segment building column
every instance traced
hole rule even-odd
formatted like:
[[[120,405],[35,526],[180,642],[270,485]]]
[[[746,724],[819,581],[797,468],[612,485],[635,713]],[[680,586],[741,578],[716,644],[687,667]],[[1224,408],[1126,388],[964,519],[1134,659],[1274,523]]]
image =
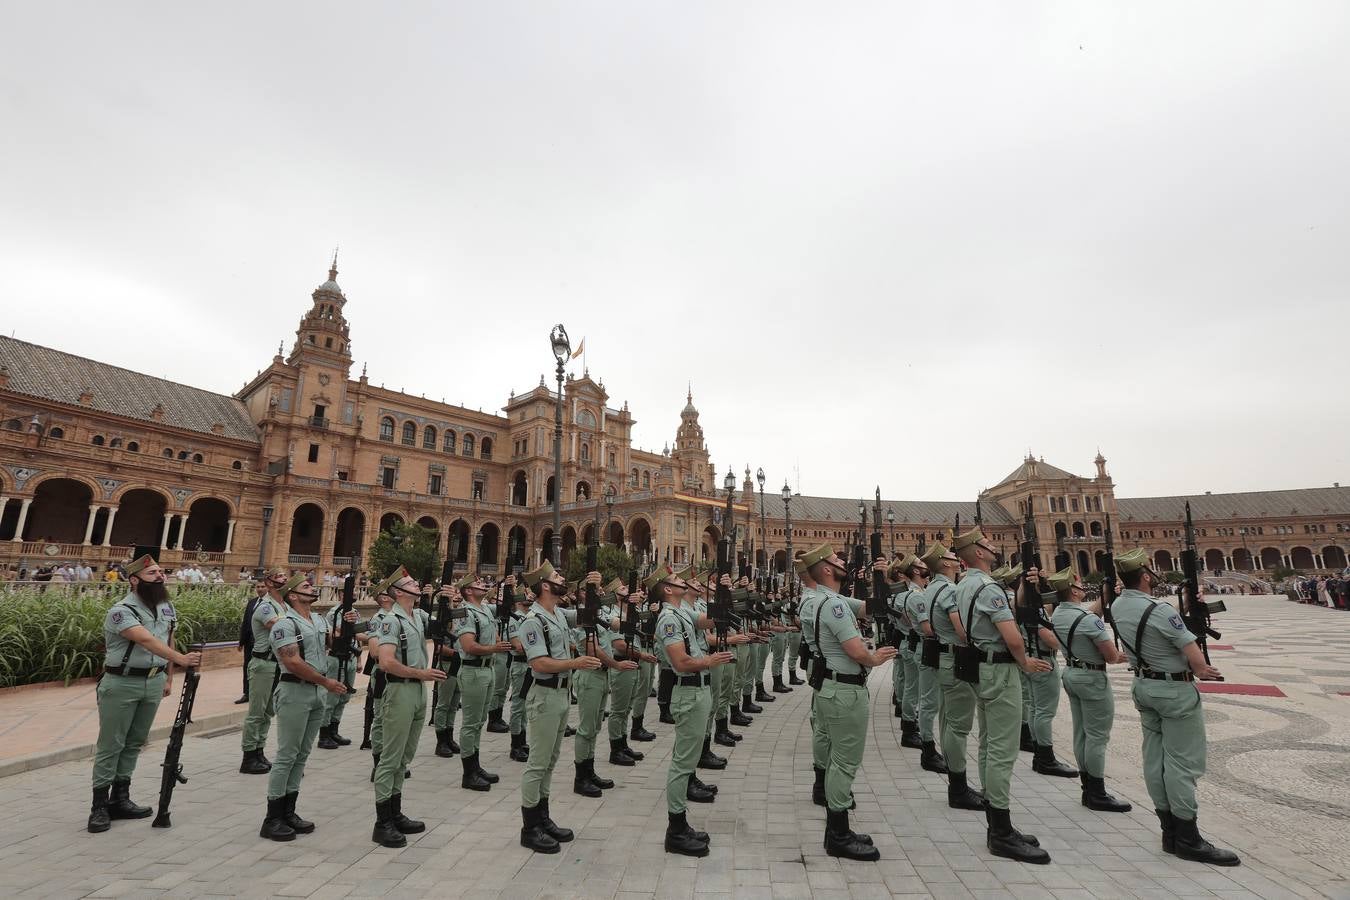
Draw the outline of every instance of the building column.
[[[1324,561],[1322,556],[1319,552],[1318,554],[1314,554],[1314,558],[1315,568],[1320,569],[1325,568]]]
[[[1227,571],[1235,571],[1235,567],[1232,560],[1232,557],[1225,557],[1225,567]]]
[[[176,514],[170,513],[165,513],[162,531],[160,548],[161,550],[168,549],[168,538],[170,527],[172,520]]]
[[[228,554],[228,553],[232,552],[232,540],[236,523],[235,519],[232,518],[228,520],[227,529],[227,533],[224,552]]]
[[[21,503],[21,507],[16,526],[15,534],[13,538],[13,542],[22,542],[23,538],[23,532],[26,522],[27,515],[29,511],[33,498],[24,498]]]
[[[180,516],[180,525],[176,549],[180,551],[184,549],[184,544],[186,532],[186,528],[190,517],[190,513],[185,513]]]
[[[1291,560],[1290,555],[1282,552],[1281,555],[1282,561],[1284,566],[1288,568],[1292,568]]]
[[[102,543],[102,547],[109,547],[110,545],[114,521],[119,508],[118,506],[113,506],[109,508],[109,512]]]
[[[93,530],[97,513],[100,507],[96,505],[90,505],[85,534],[82,542],[83,546],[91,546]]]
[[[8,503],[10,498],[4,495],[0,495],[0,520],[3,520],[3,515]]]

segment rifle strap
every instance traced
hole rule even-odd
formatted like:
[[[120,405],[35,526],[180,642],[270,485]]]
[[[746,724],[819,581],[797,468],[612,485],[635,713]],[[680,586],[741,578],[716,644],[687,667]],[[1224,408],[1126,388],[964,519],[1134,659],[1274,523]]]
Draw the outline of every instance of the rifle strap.
[[[929,624],[936,635],[936,630],[934,624],[934,616],[939,606],[938,602],[943,595],[943,589],[955,590],[949,583],[943,585],[937,592],[930,607],[929,614]]]
[[[967,643],[968,646],[975,647],[972,633],[974,621],[973,617],[976,603],[979,597],[985,589],[992,586],[997,587],[995,582],[990,581],[982,585],[973,595],[970,602],[966,619]]]
[[[1133,648],[1122,636],[1121,640],[1129,651],[1135,656],[1137,668],[1148,668],[1147,664],[1141,653],[1144,631],[1149,618],[1157,608],[1159,604],[1151,601],[1141,617],[1136,630],[1136,640]]]
[[[1072,651],[1072,642],[1076,631],[1079,625],[1083,620],[1089,614],[1086,610],[1078,611],[1078,616],[1071,624],[1064,640],[1063,647],[1066,659],[1071,662],[1080,661]],[[1058,633],[1056,630],[1056,636],[1058,637]],[[1052,625],[1052,631],[1055,630]]]

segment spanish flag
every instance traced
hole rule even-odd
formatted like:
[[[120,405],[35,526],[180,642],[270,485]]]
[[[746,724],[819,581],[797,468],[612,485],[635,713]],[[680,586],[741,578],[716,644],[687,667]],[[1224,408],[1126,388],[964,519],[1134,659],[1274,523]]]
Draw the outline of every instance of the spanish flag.
[[[574,360],[580,356],[585,352],[585,338],[583,338],[576,349],[571,355],[570,359]]]

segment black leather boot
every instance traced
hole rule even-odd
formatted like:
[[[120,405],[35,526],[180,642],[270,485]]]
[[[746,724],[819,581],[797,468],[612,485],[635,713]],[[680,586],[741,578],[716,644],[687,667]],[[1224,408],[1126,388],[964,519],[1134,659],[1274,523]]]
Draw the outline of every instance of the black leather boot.
[[[763,708],[752,701],[752,697],[750,693],[744,693],[742,696],[742,709],[745,713],[758,714],[763,712]]]
[[[754,720],[747,716],[737,703],[730,707],[729,723],[738,727],[743,727],[751,725]]]
[[[497,784],[500,780],[499,775],[487,771],[482,768],[480,761],[480,752],[475,752],[472,757],[479,776],[490,784]]]
[[[948,801],[949,807],[957,809],[974,810],[985,810],[985,802],[983,797],[969,788],[965,772],[949,772]]]
[[[126,819],[137,819],[149,817],[153,812],[149,807],[138,805],[131,801],[129,795],[130,779],[117,779],[112,782],[108,810],[109,817],[113,820]]]
[[[338,730],[339,726],[338,722],[334,722],[329,724],[329,737],[341,747],[352,745],[352,740],[341,735]]]
[[[795,686],[803,685],[806,682],[798,677],[796,667],[794,666],[789,666],[789,675],[788,684]]]
[[[1027,752],[1034,752],[1036,748],[1035,742],[1032,737],[1029,724],[1023,723],[1021,727],[1020,746],[1020,751]]]
[[[406,837],[393,825],[392,799],[376,802],[376,822],[372,834],[372,841],[389,848],[401,848],[407,845]]]
[[[1052,745],[1048,744],[1043,745],[1037,744],[1033,758],[1033,771],[1039,774],[1058,777],[1075,778],[1079,777],[1079,771],[1058,760],[1055,756]]]
[[[903,719],[902,705],[898,702],[893,702],[893,717]]]
[[[110,818],[108,809],[110,790],[110,785],[93,788],[93,799],[86,829],[91,833],[100,833],[108,831],[110,827]]]
[[[625,743],[623,739],[610,739],[611,750],[609,760],[610,764],[615,765],[630,767],[635,765],[636,760],[625,752]]]
[[[784,684],[781,675],[773,675],[773,692],[780,694],[789,693],[793,690]]]
[[[690,778],[690,783],[695,785],[700,788],[711,792],[715,797],[719,792],[719,788],[715,785],[708,784],[704,782],[698,777],[696,773],[691,773]]]
[[[737,738],[733,737],[727,726],[727,721],[724,717],[716,720],[715,725],[713,741],[720,746],[734,747],[737,742]]]
[[[260,775],[270,773],[271,766],[262,757],[261,750],[244,751],[239,771],[242,774]]]
[[[735,742],[738,743],[743,739],[743,735],[729,730],[727,717],[723,717],[720,721],[722,730]]]
[[[705,841],[699,841],[694,832],[688,825],[686,813],[668,813],[668,827],[665,835],[664,846],[666,852],[695,857],[703,857],[709,854],[709,843]]]
[[[274,798],[267,799],[267,813],[259,833],[260,837],[280,842],[289,842],[295,839],[296,833],[284,820],[286,797]]]
[[[588,775],[585,761],[578,761],[574,763],[575,768],[574,783],[574,793],[591,798],[598,798],[602,796],[602,791],[598,784],[593,783]]]
[[[442,758],[449,758],[454,755],[450,749],[448,741],[448,732],[444,729],[436,731],[437,742],[435,748],[435,755]]]
[[[828,855],[838,857],[863,861],[876,861],[880,859],[880,853],[869,841],[865,842],[860,835],[854,834],[849,827],[847,810],[827,811],[827,822],[824,840],[824,847]]]
[[[641,742],[649,742],[655,740],[656,735],[646,729],[643,725],[644,717],[637,717],[632,720],[629,735],[630,739]]]
[[[935,742],[930,740],[921,742],[921,766],[924,770],[946,775],[948,771],[945,759],[936,749]]]
[[[987,831],[986,846],[992,854],[1024,863],[1039,864],[1048,864],[1051,860],[1047,852],[1027,842],[1011,825],[1009,810],[990,807],[986,808]]]
[[[485,779],[477,765],[476,754],[461,756],[463,772],[461,786],[466,789],[482,792],[490,791],[492,784]]]
[[[520,838],[521,845],[526,848],[538,853],[553,854],[560,852],[560,843],[542,830],[540,823],[540,806],[532,807],[521,806],[522,826]]]
[[[537,808],[539,816],[539,826],[544,833],[560,843],[565,843],[573,841],[575,836],[572,830],[558,826],[551,818],[549,802],[549,797],[542,796]]]
[[[564,737],[572,737],[576,735],[576,730],[574,726],[566,725],[564,731]]]
[[[461,749],[457,742],[454,739],[454,732],[453,725],[446,728],[447,736],[447,745],[449,748],[452,755],[456,755],[460,753]]]
[[[702,803],[711,803],[715,801],[715,793],[707,786],[698,781],[691,776],[688,782],[686,792],[686,798],[689,802]]]
[[[701,756],[697,763],[697,768],[716,770],[725,769],[727,765],[727,759],[719,756],[712,752],[710,739],[705,737],[703,743]]]
[[[776,698],[766,690],[762,680],[755,685],[755,700],[761,703],[768,702],[775,702]]]
[[[1176,841],[1175,820],[1170,811],[1155,810],[1161,826],[1161,848],[1165,853],[1176,854]]]
[[[813,767],[814,781],[812,791],[812,798],[814,804],[822,807],[826,806],[826,802],[824,785],[825,775],[825,770],[820,768]]]
[[[509,756],[513,761],[522,762],[528,762],[529,749],[525,742],[526,734],[523,730],[511,736],[511,748]]]
[[[401,807],[402,793],[397,793],[391,796],[391,820],[396,830],[405,835],[410,834],[420,833],[426,830],[426,826],[422,821],[414,820],[403,814]]]
[[[1176,855],[1182,859],[1228,867],[1240,865],[1240,858],[1232,851],[1215,847],[1200,835],[1196,819],[1184,819],[1173,814]]]
[[[642,762],[645,758],[645,754],[635,750],[629,746],[626,738],[619,738],[624,753],[636,762]]]
[[[505,733],[509,731],[509,726],[503,718],[503,712],[501,708],[497,708],[489,711],[489,716],[486,728],[487,731],[493,733]]]
[[[902,719],[901,724],[901,736],[900,745],[905,748],[918,749],[922,749],[922,743],[919,732],[918,724],[916,720],[908,720]]]
[[[659,703],[659,723],[674,725],[675,721],[670,712],[670,705],[667,703]]]
[[[295,811],[296,804],[298,800],[298,792],[292,792],[283,796],[282,819],[296,834],[309,834],[315,832],[315,824],[298,816]]]
[[[1083,806],[1096,811],[1117,812],[1129,812],[1133,808],[1130,803],[1119,800],[1106,791],[1104,779],[1091,776],[1083,772],[1080,776],[1083,787],[1081,801]]]
[[[318,740],[316,745],[318,749],[332,750],[340,748],[338,744],[332,737],[330,726],[324,726],[320,728]]]
[[[610,779],[604,778],[598,775],[595,770],[595,760],[594,757],[586,761],[586,769],[587,775],[591,782],[602,790],[609,790],[615,787],[615,782]]]

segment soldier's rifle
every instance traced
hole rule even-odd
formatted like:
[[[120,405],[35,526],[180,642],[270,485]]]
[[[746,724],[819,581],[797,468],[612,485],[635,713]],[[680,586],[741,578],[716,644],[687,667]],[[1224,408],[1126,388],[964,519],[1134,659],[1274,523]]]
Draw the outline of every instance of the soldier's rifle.
[[[585,586],[584,600],[578,612],[578,624],[586,634],[586,655],[598,657],[598,633],[600,614],[600,588],[588,581]],[[598,570],[599,533],[600,529],[600,501],[597,499],[591,534],[591,539],[587,544],[585,562],[585,569],[587,574]]]
[[[884,572],[873,569],[871,590],[867,600],[866,613],[880,626],[885,623],[889,612],[889,601],[890,592]],[[870,564],[874,566],[882,557],[881,507],[879,485],[876,489],[872,517],[873,528],[870,537]]]
[[[1043,623],[1043,612],[1040,599],[1040,563],[1031,498],[1029,495],[1023,526],[1023,533],[1020,548],[1020,559],[1023,570],[1019,580],[1020,591],[1014,591],[1015,615],[1036,655],[1040,655],[1039,629]],[[1036,583],[1029,581],[1029,573],[1034,566],[1039,571]],[[1016,599],[1019,592],[1022,600]]]
[[[1209,637],[1219,641],[1223,636],[1211,627],[1211,612],[1225,612],[1226,608],[1221,599],[1210,603],[1202,597],[1199,581],[1199,556],[1196,544],[1190,502],[1185,503],[1184,539],[1185,548],[1181,553],[1183,577],[1180,598],[1180,614],[1187,628],[1193,634],[1207,664],[1212,664],[1207,644]]]
[[[1117,576],[1114,559],[1114,546],[1113,531],[1109,513],[1106,517],[1105,542],[1105,558],[1103,562],[1102,601],[1102,618],[1111,629],[1115,646],[1119,650],[1120,642],[1120,636],[1116,631],[1111,606],[1115,599],[1117,588]]]
[[[156,813],[151,826],[157,828],[171,828],[170,805],[176,784],[186,784],[188,780],[184,774],[180,758],[186,728],[192,721],[192,712],[200,680],[197,668],[188,667],[184,672],[180,701],[171,730],[162,769],[161,784]],[[195,649],[201,650],[204,645],[197,645]]]
[[[723,576],[730,576],[732,571],[731,557],[734,527],[733,522],[732,492],[728,490],[724,515],[724,531],[717,544],[716,551],[716,568],[717,578],[712,602],[709,609],[714,626],[715,652],[723,652],[728,648],[727,640],[733,618],[731,588],[723,583]]]

